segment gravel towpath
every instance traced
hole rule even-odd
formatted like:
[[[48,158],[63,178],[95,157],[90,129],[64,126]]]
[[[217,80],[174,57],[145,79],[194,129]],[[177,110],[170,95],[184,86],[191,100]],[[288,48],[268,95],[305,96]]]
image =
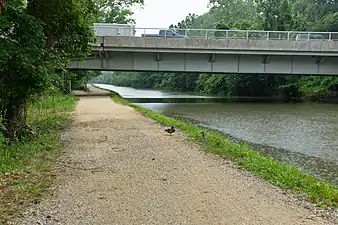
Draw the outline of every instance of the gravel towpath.
[[[234,225],[302,225],[327,224],[324,220],[311,214],[311,212],[299,205],[289,197],[273,189],[271,185],[233,167],[231,163],[215,156],[203,153],[197,145],[188,140],[178,132],[171,136],[163,132],[163,127],[135,112],[132,108],[114,103],[107,97],[84,97],[78,102],[72,128],[63,135],[67,143],[59,163],[59,173],[55,190],[55,195],[30,208],[16,224],[60,224],[79,225],[92,224],[97,225],[104,224],[111,225],[148,224],[165,225],[176,224],[207,225],[221,224]]]

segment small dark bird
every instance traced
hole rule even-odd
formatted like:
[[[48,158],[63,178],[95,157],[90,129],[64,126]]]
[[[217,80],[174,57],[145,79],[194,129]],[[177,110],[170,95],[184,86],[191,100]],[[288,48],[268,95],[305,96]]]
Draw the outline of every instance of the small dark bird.
[[[170,126],[172,127],[170,128],[165,129],[165,132],[169,133],[170,135],[175,132],[175,130],[174,126]]]
[[[201,132],[202,138],[204,141],[205,139],[205,133],[203,131]]]

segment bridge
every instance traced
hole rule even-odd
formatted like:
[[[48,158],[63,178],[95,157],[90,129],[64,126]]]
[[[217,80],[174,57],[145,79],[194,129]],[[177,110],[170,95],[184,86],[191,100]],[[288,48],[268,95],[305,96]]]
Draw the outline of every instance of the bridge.
[[[120,31],[115,36],[101,36],[97,35],[96,42],[92,44],[92,55],[82,61],[75,59],[70,61],[69,69],[79,69],[109,71],[123,71],[186,72],[213,73],[241,73],[264,74],[326,75],[338,75],[338,32],[306,32],[284,31],[256,31],[195,29],[175,30],[176,33],[185,35],[182,37],[176,38],[172,36],[152,37],[143,37],[150,33],[157,34],[162,29],[134,28],[134,32],[123,32],[129,35],[119,35]],[[135,35],[135,31],[143,35],[139,36]]]

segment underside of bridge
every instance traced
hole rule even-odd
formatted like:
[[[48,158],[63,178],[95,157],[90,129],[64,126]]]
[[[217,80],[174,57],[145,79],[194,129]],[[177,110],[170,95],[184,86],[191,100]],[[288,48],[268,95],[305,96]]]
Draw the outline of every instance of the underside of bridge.
[[[306,55],[302,56],[290,55],[242,54],[225,54],[203,53],[183,53],[161,52],[144,52],[122,51],[98,51],[83,61],[75,60],[70,61],[70,69],[79,69],[109,71],[128,71],[181,72],[218,73],[274,74],[317,75],[338,75],[338,57],[334,56],[316,56]]]

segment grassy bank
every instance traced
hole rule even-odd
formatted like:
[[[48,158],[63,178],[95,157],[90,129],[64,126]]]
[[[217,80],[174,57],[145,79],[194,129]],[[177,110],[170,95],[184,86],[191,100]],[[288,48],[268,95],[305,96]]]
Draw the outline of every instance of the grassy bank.
[[[36,129],[37,137],[29,142],[15,144],[10,146],[0,146],[0,224],[4,224],[9,221],[20,213],[22,209],[29,204],[38,202],[41,196],[53,182],[53,162],[58,155],[62,146],[60,139],[61,131],[69,125],[71,120],[71,112],[74,108],[76,101],[76,97],[58,94],[51,96],[44,96],[28,106],[27,119],[29,124]]]
[[[218,155],[224,158],[230,159],[235,162],[239,168],[247,170],[260,177],[268,181],[278,187],[289,190],[295,194],[311,202],[324,207],[338,208],[338,187],[328,182],[319,182],[317,178],[311,175],[304,173],[297,169],[275,160],[270,157],[266,157],[259,153],[252,150],[246,145],[234,143],[227,139],[222,133],[199,128],[198,126],[165,116],[144,108],[130,103],[117,94],[113,94],[112,99],[119,103],[133,107],[137,111],[148,117],[157,121],[164,125],[169,126],[173,125],[178,128],[189,136],[203,145],[206,152],[210,152]],[[202,130],[205,134],[206,137],[204,141],[201,135]]]

